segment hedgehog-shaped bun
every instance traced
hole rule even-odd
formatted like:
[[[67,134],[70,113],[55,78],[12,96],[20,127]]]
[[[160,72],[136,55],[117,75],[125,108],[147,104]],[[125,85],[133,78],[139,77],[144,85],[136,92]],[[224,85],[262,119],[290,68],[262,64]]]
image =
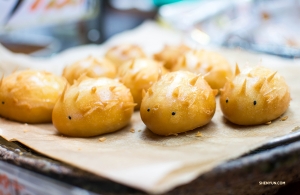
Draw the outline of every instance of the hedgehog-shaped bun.
[[[217,91],[212,89],[202,77],[193,73],[186,71],[178,71],[165,74],[160,80],[153,84],[153,86],[149,88],[142,101],[140,109],[140,113],[142,120],[151,131],[160,135],[170,135],[188,131],[207,124],[212,118],[215,112],[216,105],[215,98]]]
[[[93,136],[116,131],[127,125],[129,122],[133,113],[133,108],[135,105],[130,90],[117,80],[101,77],[103,78],[90,78],[74,84],[69,88],[65,90],[63,94],[56,103],[53,110],[52,117],[53,124],[60,133],[70,136],[85,137]]]
[[[2,78],[0,82],[0,115],[8,119],[20,122],[29,123],[44,123],[51,122],[51,117],[53,108],[60,95],[62,94],[64,87],[68,82],[62,77],[57,76],[49,72],[33,70],[21,70],[13,73],[5,78]]]
[[[226,118],[233,123],[240,125],[254,125],[263,124],[273,120],[280,116],[288,109],[290,101],[290,94],[288,86],[285,81],[284,78],[277,73],[266,68],[259,66],[246,69],[241,72],[237,65],[236,70],[235,77],[231,80],[227,82],[221,91],[220,100],[221,109],[225,117]]]

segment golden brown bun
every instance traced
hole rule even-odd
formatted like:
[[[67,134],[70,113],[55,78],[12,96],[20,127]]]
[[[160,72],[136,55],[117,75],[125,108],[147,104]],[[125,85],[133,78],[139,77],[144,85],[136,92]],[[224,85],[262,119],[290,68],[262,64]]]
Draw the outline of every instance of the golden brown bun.
[[[216,90],[212,90],[211,88],[203,78],[187,71],[179,71],[166,74],[149,89],[142,100],[140,111],[140,113],[142,120],[151,131],[160,135],[170,135],[188,131],[204,125],[210,122],[215,112],[216,104],[215,98]]]
[[[51,73],[42,71],[28,70],[23,71],[19,71],[12,74],[2,80],[0,88],[0,98],[1,104],[0,115],[6,118],[17,121],[27,123],[38,123],[51,122],[51,116],[54,105],[57,100],[63,91],[64,87],[67,83],[65,79],[61,77],[56,76]]]
[[[127,125],[129,122],[133,113],[133,107],[135,106],[130,90],[117,80],[102,77],[97,79],[93,78],[86,79],[79,83],[76,83],[66,90],[55,105],[52,116],[53,124],[60,133],[70,136],[83,137],[88,137],[102,134],[116,131]]]
[[[108,60],[104,58],[98,58],[91,56],[90,56],[86,58],[78,61],[69,66],[65,67],[63,71],[63,76],[67,79],[70,84],[73,84],[74,80],[78,79],[83,75],[90,78],[106,77],[111,78],[115,78],[117,70],[113,63]]]
[[[173,69],[173,71],[180,70],[187,70],[197,74],[201,74],[204,75],[204,78],[213,89],[218,89],[218,90],[223,87],[226,82],[226,77],[231,78],[232,77],[232,73],[231,68],[229,63],[224,57],[219,54],[215,52],[203,50],[192,50],[194,51],[189,51],[182,55]]]
[[[161,51],[153,55],[153,57],[155,60],[160,61],[164,63],[164,67],[170,70],[175,66],[180,56],[184,54],[186,52],[192,49],[183,44],[182,44],[177,46],[173,46],[165,45],[165,46]]]
[[[138,58],[142,58],[146,57],[146,55],[142,49],[138,45],[130,44],[121,44],[123,45],[118,45],[111,48],[106,52],[105,57],[115,64],[116,67],[118,67],[128,60],[130,60]]]
[[[222,90],[221,89],[220,102],[221,108],[224,115],[227,119],[233,123],[240,125],[257,125],[266,123],[277,118],[285,112],[289,106],[290,98],[289,89],[283,77],[282,77],[277,73],[261,66],[256,66],[256,67],[245,69],[242,73],[237,66],[236,71],[236,75],[232,80],[227,82]]]
[[[120,80],[125,86],[129,88],[134,99],[134,102],[137,103],[136,109],[139,109],[142,98],[142,94],[143,90],[146,90],[164,74],[168,71],[162,66],[162,64],[154,60],[145,58],[138,58],[140,59],[131,60],[125,63],[119,67],[118,71],[118,75],[120,79]]]

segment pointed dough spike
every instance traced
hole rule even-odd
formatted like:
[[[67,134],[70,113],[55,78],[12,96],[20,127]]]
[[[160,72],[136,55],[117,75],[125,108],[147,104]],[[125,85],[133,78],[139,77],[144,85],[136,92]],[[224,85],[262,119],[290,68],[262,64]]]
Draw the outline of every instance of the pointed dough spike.
[[[205,73],[202,77],[204,79],[209,75],[212,73],[210,72]]]
[[[66,91],[68,87],[68,84],[65,84],[65,86],[60,98],[60,101],[63,102],[64,102],[64,98]]]
[[[269,76],[268,75],[267,81],[269,82],[273,79],[277,72],[277,71],[273,73]]]
[[[94,93],[98,90],[97,89],[94,85],[91,89],[91,93]]]
[[[122,108],[123,110],[127,110],[132,108],[136,106],[138,104],[135,103],[127,102],[122,104]]]
[[[129,65],[129,69],[133,69],[135,62],[134,58],[131,62],[130,67]]]
[[[160,79],[162,76],[162,68],[164,67],[160,66],[158,69],[158,75],[157,80],[161,80]]]
[[[259,92],[262,88],[262,87],[264,84],[266,80],[265,78],[261,78],[257,81],[258,82],[254,84],[254,89]]]
[[[196,76],[189,81],[189,84],[193,86],[195,85],[200,76],[201,75],[198,75]]]
[[[79,91],[78,91],[75,96],[74,99],[75,102],[77,102],[79,95]]]
[[[115,86],[110,86],[109,89],[111,91],[115,91],[113,90],[117,87]]]
[[[219,92],[219,90],[215,89],[213,89],[213,93],[215,97]],[[221,90],[221,89],[220,88],[220,90]]]
[[[236,62],[235,75],[236,76],[240,74],[240,70],[238,64]]]
[[[248,79],[245,79],[242,85],[240,92],[241,96],[243,93],[245,96],[246,92],[247,80]]]
[[[154,93],[153,92],[152,88],[149,88],[147,92],[148,92],[150,96]]]
[[[177,87],[173,90],[172,95],[173,97],[178,98],[179,94],[179,87]]]
[[[206,101],[208,99],[210,94],[209,91],[204,91],[203,93],[205,97]]]
[[[142,89],[142,99],[145,97],[146,93],[145,89]]]

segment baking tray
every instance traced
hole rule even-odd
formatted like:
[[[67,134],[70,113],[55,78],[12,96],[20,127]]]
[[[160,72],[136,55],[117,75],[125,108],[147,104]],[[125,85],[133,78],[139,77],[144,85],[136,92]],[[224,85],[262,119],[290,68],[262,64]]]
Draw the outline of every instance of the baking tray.
[[[196,179],[188,184],[180,186],[166,193],[167,195],[200,194],[208,195],[217,194],[273,194],[286,185],[300,181],[300,135],[299,126],[293,133],[280,137],[276,138],[262,146],[236,159],[227,162],[200,176]],[[133,194],[137,194],[145,195],[146,193],[108,180],[64,163],[51,159],[34,151],[18,142],[8,142],[0,136],[0,158],[1,160],[33,172],[35,174],[42,175],[69,185],[78,187],[84,189],[88,192],[99,194],[122,194],[126,195]],[[281,185],[271,184],[266,182],[277,182],[281,182]]]

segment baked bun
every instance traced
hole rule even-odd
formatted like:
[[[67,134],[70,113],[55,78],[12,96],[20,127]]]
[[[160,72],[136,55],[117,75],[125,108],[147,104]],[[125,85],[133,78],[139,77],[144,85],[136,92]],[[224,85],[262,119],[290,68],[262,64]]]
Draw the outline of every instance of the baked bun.
[[[0,98],[1,104],[0,115],[4,117],[15,121],[27,123],[42,123],[51,122],[51,116],[54,105],[57,100],[63,91],[64,87],[67,83],[63,77],[55,76],[54,74],[42,71],[30,70],[21,71],[15,72],[3,79],[2,78],[0,89]]]
[[[174,71],[179,70],[187,70],[197,74],[200,74],[204,75],[204,78],[213,89],[219,89],[223,87],[226,82],[226,78],[231,78],[233,74],[232,75],[231,67],[228,61],[221,55],[215,52],[203,50],[191,50],[182,55],[175,66],[172,70]]]
[[[188,131],[204,125],[210,122],[215,112],[216,104],[215,98],[216,90],[213,90],[202,77],[187,71],[179,71],[166,74],[150,88],[148,90],[142,100],[140,111],[141,119],[150,130],[155,133],[161,135],[170,135]]]
[[[129,60],[138,58],[142,58],[146,57],[146,55],[142,49],[138,45],[132,44],[121,44],[123,45],[118,45],[111,48],[106,52],[105,57],[115,64],[116,67],[118,67],[124,63],[125,62]]]
[[[290,101],[290,94],[288,86],[285,81],[284,78],[277,73],[266,68],[259,66],[246,69],[241,73],[237,65],[236,74],[234,78],[226,83],[223,89],[221,90],[220,101],[221,108],[224,115],[227,119],[233,123],[240,125],[254,125],[263,124],[273,120],[280,116],[288,109]]]
[[[158,80],[161,76],[162,75],[166,73],[167,71],[162,65],[162,64],[154,60],[145,58],[138,58],[140,59],[131,60],[121,65],[118,70],[118,76],[120,80],[125,86],[129,88],[134,99],[134,102],[137,103],[136,109],[139,109],[142,98],[142,91],[147,89],[152,86],[152,84]]]
[[[74,80],[76,80],[83,75],[84,75],[90,78],[106,77],[111,78],[115,78],[117,70],[114,64],[108,60],[104,58],[103,58],[102,58],[90,56],[86,58],[78,61],[64,68],[63,72],[63,76],[67,79],[70,84],[73,84]]]
[[[66,89],[61,97],[55,105],[52,116],[53,124],[59,132],[65,135],[79,137],[88,137],[102,134],[116,131],[127,125],[129,122],[133,113],[133,108],[135,105],[130,90],[117,80],[102,77],[97,79],[93,78],[86,79],[78,83],[73,84],[70,88]]]
[[[174,46],[166,45],[165,45],[163,49],[159,52],[153,55],[153,57],[155,60],[163,62],[165,68],[171,70],[176,64],[180,56],[184,54],[186,52],[191,50],[192,49],[183,44]]]

